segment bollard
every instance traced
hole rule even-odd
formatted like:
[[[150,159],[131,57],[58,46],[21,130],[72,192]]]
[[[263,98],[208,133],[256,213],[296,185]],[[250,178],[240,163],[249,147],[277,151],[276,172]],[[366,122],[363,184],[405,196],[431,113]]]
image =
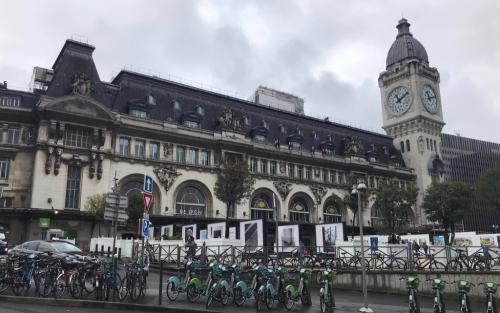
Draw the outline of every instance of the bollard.
[[[111,251],[111,247],[109,245],[107,248],[107,256],[109,259]]]
[[[159,290],[158,305],[161,305],[162,303],[162,295],[163,277],[163,262],[161,258],[162,250],[161,245],[158,253],[159,263],[160,268],[159,269]]]
[[[101,256],[104,256],[104,245],[101,245]]]
[[[122,260],[121,259],[121,254],[122,250],[120,247],[118,250],[118,259]]]

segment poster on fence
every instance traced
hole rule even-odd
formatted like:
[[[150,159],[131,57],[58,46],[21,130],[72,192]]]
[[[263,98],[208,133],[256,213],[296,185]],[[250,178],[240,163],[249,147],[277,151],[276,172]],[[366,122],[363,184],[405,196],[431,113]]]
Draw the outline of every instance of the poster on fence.
[[[284,226],[278,226],[278,246],[279,252],[291,252],[297,249],[299,245],[299,225],[286,225]]]
[[[189,237],[189,236],[193,236],[196,240],[197,228],[197,224],[193,224],[189,225],[186,225],[182,226],[182,238],[185,243]]]
[[[207,224],[208,232],[208,238],[211,239],[216,239],[225,238],[226,230],[226,224],[225,222],[222,222],[218,223]]]
[[[229,239],[232,240],[236,240],[236,227],[230,227],[229,230]]]
[[[491,247],[495,247],[497,246],[496,244],[495,235],[493,234],[485,234],[479,236],[480,245],[483,246]]]
[[[173,237],[173,225],[166,225],[161,227],[161,233],[162,239],[165,238]]]
[[[263,240],[263,220],[252,220],[250,221],[240,222],[240,237],[245,247],[245,251],[249,252],[253,252],[264,245]]]
[[[332,224],[324,224],[316,225],[316,244],[318,248],[319,252],[331,253],[334,249],[334,245],[338,242],[343,241],[344,237],[343,230],[343,223],[334,223]]]
[[[204,230],[200,230],[200,239],[203,240],[207,240],[208,238],[208,232],[205,228]]]

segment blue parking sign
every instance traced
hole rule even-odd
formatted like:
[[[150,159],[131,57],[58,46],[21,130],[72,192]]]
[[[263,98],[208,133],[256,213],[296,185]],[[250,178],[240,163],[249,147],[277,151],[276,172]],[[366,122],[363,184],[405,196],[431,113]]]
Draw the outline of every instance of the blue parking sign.
[[[145,175],[144,180],[144,192],[148,193],[152,193],[153,191],[153,180],[151,176]]]
[[[143,219],[142,232],[143,237],[148,237],[149,235],[150,224],[149,220],[145,219]]]

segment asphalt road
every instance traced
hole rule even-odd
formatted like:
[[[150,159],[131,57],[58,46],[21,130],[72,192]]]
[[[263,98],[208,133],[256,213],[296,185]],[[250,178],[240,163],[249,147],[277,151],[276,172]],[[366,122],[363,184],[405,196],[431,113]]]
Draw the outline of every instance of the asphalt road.
[[[26,313],[45,312],[50,313],[69,312],[78,313],[82,312],[103,313],[112,313],[119,312],[123,313],[123,310],[116,310],[93,308],[86,308],[55,306],[25,303],[18,303],[0,302],[0,313]],[[369,293],[369,303],[374,312],[393,313],[397,313],[408,312],[407,297],[398,295],[394,295],[374,293]],[[362,294],[358,291],[350,291],[336,290],[335,293],[337,306],[334,312],[358,312],[362,305],[363,299]],[[192,304],[186,298],[185,294],[180,294],[176,302],[170,302],[166,296],[164,287],[161,306],[173,308],[194,309],[205,310],[205,297],[201,298],[198,303]],[[148,294],[139,302],[148,305],[158,305],[159,279],[159,274],[152,271],[148,277]],[[237,308],[232,305],[224,306],[216,302],[212,304],[211,310],[222,312],[233,313],[236,309],[239,313],[256,312],[255,306],[253,300],[248,300],[243,306]],[[320,312],[319,303],[319,296],[317,288],[312,289],[312,306],[303,306],[298,302],[292,310],[292,312],[308,312],[315,313]],[[420,297],[421,309],[421,313],[432,313],[432,309],[431,298]],[[451,299],[447,301],[447,313],[458,313],[458,303],[457,299]],[[474,312],[483,311],[483,305],[479,304],[473,304]],[[284,307],[281,306],[276,303],[273,311],[285,311]],[[165,275],[163,280],[164,285],[168,278],[168,275]],[[26,295],[35,296],[31,291]]]

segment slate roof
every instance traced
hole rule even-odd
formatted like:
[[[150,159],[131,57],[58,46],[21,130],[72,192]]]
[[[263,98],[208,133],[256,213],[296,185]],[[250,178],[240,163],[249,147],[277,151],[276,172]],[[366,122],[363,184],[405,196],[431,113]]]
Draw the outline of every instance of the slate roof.
[[[402,61],[411,59],[415,59],[429,63],[427,53],[425,48],[418,40],[414,38],[409,29],[410,25],[407,20],[403,18],[399,22],[397,26],[398,32],[396,39],[389,50],[387,55],[386,62],[386,67],[388,68],[392,65],[398,63]]]
[[[74,75],[84,73],[93,83],[93,90],[92,97],[112,110],[119,113],[128,114],[131,107],[139,107],[149,112],[151,119],[162,121],[167,120],[172,120],[180,123],[183,117],[190,118],[198,116],[201,128],[212,131],[216,130],[219,125],[219,119],[225,109],[231,108],[238,118],[247,117],[248,123],[243,130],[247,136],[251,136],[253,130],[262,130],[263,120],[267,122],[268,135],[267,142],[274,143],[275,138],[279,138],[281,144],[286,147],[288,138],[299,135],[296,129],[300,129],[304,150],[310,150],[313,145],[320,154],[320,145],[328,140],[328,136],[332,137],[336,154],[343,154],[345,147],[345,137],[357,137],[364,145],[366,152],[370,151],[373,145],[375,149],[370,153],[377,157],[377,162],[388,163],[391,157],[402,163],[401,153],[393,146],[391,137],[360,129],[269,107],[258,105],[252,102],[223,95],[155,77],[124,70],[117,75],[111,83],[101,81],[92,57],[95,48],[90,45],[71,40],[67,40],[53,66],[54,76],[46,92],[46,96],[59,97],[71,94]],[[146,100],[148,96],[153,96],[157,105],[151,105]],[[197,106],[201,106],[204,110],[203,117],[196,113]]]

